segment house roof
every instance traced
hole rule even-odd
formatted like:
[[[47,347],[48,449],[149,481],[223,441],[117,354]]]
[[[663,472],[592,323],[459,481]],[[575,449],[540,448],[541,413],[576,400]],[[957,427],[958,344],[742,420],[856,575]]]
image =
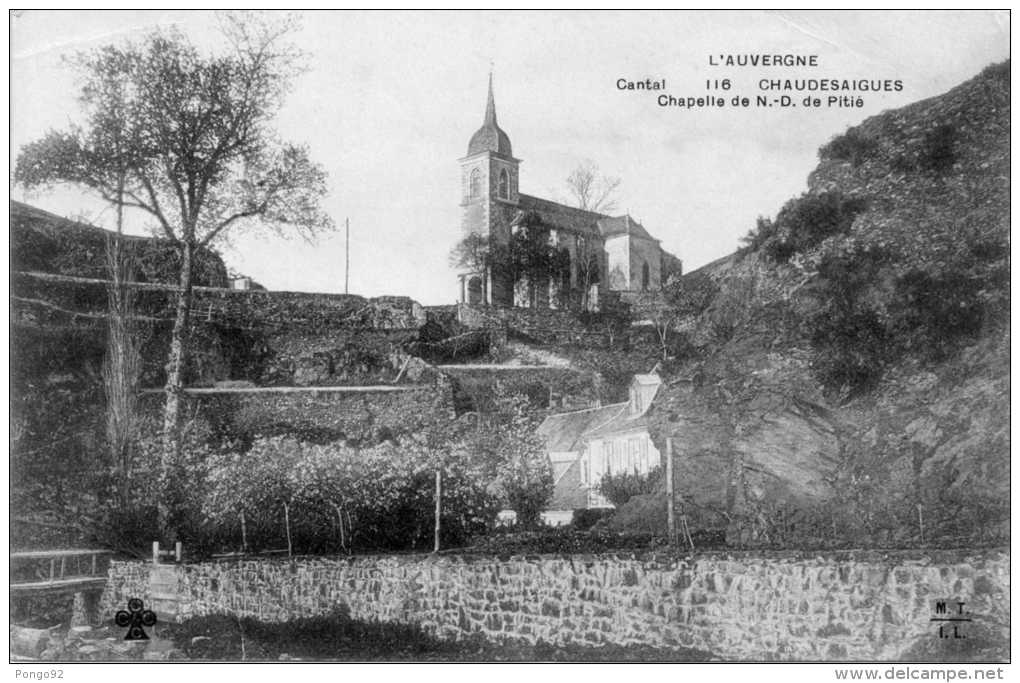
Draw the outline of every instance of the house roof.
[[[551,415],[544,420],[538,428],[537,434],[546,439],[547,449],[554,452],[568,452],[580,450],[580,444],[583,435],[611,421],[619,414],[626,411],[626,402],[602,407]]]
[[[595,427],[581,435],[584,440],[601,437],[613,436],[647,428],[649,424],[646,412],[634,416],[627,408],[628,404],[624,404],[624,409],[611,419],[604,423]]]
[[[556,480],[553,493],[548,505],[549,509],[571,510],[588,507],[588,487],[582,485],[580,464],[579,460],[574,460]]]
[[[629,409],[629,401],[597,408],[548,416],[539,427],[537,433],[546,440],[547,450],[551,452],[577,452],[582,450],[584,441],[594,438],[616,435],[648,427],[647,412],[635,416]]]
[[[622,235],[627,235],[658,242],[647,232],[644,227],[627,215],[615,217],[606,217],[598,221],[597,226],[603,238],[607,238]]]
[[[537,433],[546,440],[547,450],[551,452],[576,452],[581,450],[584,441],[592,438],[620,434],[648,427],[647,409],[655,397],[662,380],[655,372],[633,375],[632,383],[645,387],[655,387],[649,394],[645,389],[644,409],[637,414],[632,410],[630,401],[601,407],[557,414],[548,416],[538,428]]]
[[[532,212],[538,215],[543,224],[551,228],[599,237],[598,220],[608,217],[598,213],[576,208],[528,195],[519,194],[518,207],[521,212]]]

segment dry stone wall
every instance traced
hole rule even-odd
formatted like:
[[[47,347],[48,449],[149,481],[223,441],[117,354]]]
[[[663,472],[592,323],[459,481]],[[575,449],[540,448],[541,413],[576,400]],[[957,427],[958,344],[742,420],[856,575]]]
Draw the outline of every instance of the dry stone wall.
[[[274,622],[344,610],[354,619],[416,624],[439,637],[454,639],[477,632],[497,641],[690,647],[709,651],[727,660],[897,660],[937,638],[937,624],[933,625],[936,601],[963,601],[974,620],[965,625],[987,638],[1009,643],[1009,556],[993,551],[942,558],[856,553],[817,555],[710,554],[684,558],[626,555],[575,556],[459,557],[407,556],[211,562],[176,567],[179,599],[169,611],[179,619],[215,613],[229,613]],[[130,597],[152,599],[140,563],[114,562],[102,604],[107,618]]]
[[[458,304],[458,319],[461,324],[471,328],[479,328],[503,331],[507,334],[513,333],[522,334],[540,343],[570,343],[596,345],[602,343],[603,333],[587,329],[575,312],[564,309],[515,307],[507,306],[485,306]]]

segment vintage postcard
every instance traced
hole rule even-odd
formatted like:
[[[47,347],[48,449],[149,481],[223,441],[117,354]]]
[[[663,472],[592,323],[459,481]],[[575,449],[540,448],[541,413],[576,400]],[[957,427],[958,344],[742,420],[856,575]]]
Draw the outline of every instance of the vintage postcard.
[[[608,662],[681,664],[667,676],[717,677],[721,667],[814,664],[816,678],[1001,680],[1010,658],[1010,11],[10,11],[10,658],[13,680],[59,678],[82,663],[173,663]]]

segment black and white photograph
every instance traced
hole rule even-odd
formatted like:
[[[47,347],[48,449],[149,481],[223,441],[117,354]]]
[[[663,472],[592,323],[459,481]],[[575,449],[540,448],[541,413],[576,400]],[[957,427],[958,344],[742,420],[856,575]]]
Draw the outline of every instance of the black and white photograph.
[[[1011,665],[1010,458],[1010,10],[467,11],[9,10],[9,680],[102,680],[196,675],[251,675],[331,677],[368,674],[405,662],[395,675],[443,677],[430,664],[474,663],[472,679],[515,663],[670,665],[635,670],[673,680],[784,674],[784,680],[1007,680]],[[503,676],[575,674],[516,668]]]

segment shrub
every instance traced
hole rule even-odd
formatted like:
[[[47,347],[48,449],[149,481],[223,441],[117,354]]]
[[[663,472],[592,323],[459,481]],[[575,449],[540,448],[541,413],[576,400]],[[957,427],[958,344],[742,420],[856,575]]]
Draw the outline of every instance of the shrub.
[[[858,128],[850,128],[846,132],[831,139],[827,144],[820,148],[818,154],[820,159],[825,160],[829,159],[849,161],[855,168],[865,161],[875,157],[879,149],[877,141],[862,134]]]
[[[756,227],[747,233],[740,241],[751,251],[754,252],[759,250],[772,238],[776,235],[777,227],[775,223],[770,219],[760,215],[756,220]]]
[[[827,388],[839,391],[849,396],[870,388],[881,378],[886,362],[886,351],[890,340],[885,328],[874,312],[865,310],[841,311],[837,309],[820,314],[814,320],[811,340],[815,351],[812,361],[812,368],[818,380]]]
[[[957,131],[952,125],[943,124],[928,132],[923,139],[918,156],[918,165],[924,170],[940,175],[951,169],[957,160],[956,144],[957,140]]]
[[[813,351],[812,368],[817,378],[826,388],[849,396],[871,387],[881,378],[885,365],[896,357],[899,351],[882,318],[872,307],[867,293],[882,280],[881,270],[892,258],[882,249],[866,249],[856,252],[830,254],[821,259],[818,266],[820,300],[825,302],[821,309],[808,323]]]
[[[577,509],[573,511],[571,526],[577,530],[582,531],[586,531],[590,529],[598,523],[613,516],[615,510],[611,508],[592,508],[588,509]]]
[[[604,496],[615,506],[622,506],[634,496],[643,494],[652,493],[661,488],[662,478],[662,467],[657,467],[645,474],[626,472],[615,474],[607,473],[602,479],[598,486],[599,492]]]
[[[743,239],[752,250],[759,250],[770,260],[777,263],[785,263],[796,253],[806,251],[832,235],[847,234],[856,216],[867,207],[863,199],[847,197],[833,190],[819,194],[807,193],[786,203],[777,215],[775,221],[759,217],[757,229]]]
[[[981,282],[954,270],[933,275],[922,270],[913,270],[899,278],[896,284],[897,299],[892,310],[894,332],[908,351],[928,360],[936,361],[947,357],[961,340],[975,337],[980,331],[984,317],[982,304],[979,298]]]

